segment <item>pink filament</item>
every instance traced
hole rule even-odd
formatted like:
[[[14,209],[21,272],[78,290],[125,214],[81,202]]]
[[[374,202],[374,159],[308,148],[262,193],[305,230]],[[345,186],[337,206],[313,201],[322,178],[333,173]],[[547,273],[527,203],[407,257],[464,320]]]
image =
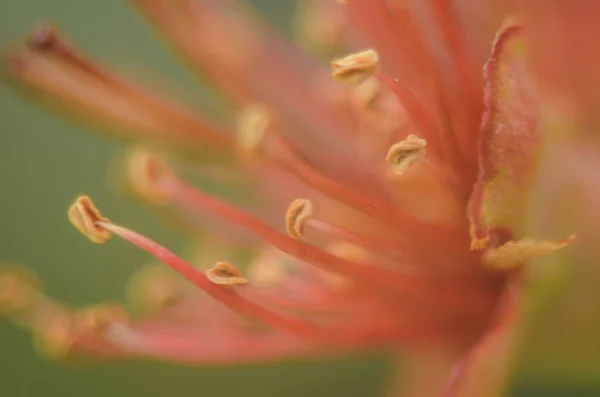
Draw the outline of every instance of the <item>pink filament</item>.
[[[284,315],[243,298],[233,290],[215,284],[208,280],[205,273],[195,268],[173,253],[155,242],[133,231],[111,223],[103,222],[97,222],[98,225],[112,232],[142,249],[150,253],[182,275],[188,280],[214,298],[240,314],[258,319],[274,327],[313,337],[319,334],[316,330],[300,319]]]

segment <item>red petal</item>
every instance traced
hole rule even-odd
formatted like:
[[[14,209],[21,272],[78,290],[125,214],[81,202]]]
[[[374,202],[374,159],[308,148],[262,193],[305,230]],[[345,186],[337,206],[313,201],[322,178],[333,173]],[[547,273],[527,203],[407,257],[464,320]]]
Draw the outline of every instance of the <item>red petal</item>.
[[[522,216],[527,190],[535,163],[535,154],[541,139],[534,94],[524,59],[523,50],[522,28],[518,23],[510,22],[504,25],[496,36],[491,55],[484,68],[484,75],[486,82],[484,102],[486,107],[481,126],[479,148],[479,175],[470,199],[468,214],[471,225],[472,248],[477,249],[484,248],[489,240],[489,229],[500,227],[507,227],[512,231]]]
[[[502,395],[502,391],[509,368],[512,349],[516,334],[516,322],[519,312],[519,306],[521,294],[521,274],[515,273],[510,281],[501,299],[494,318],[487,331],[483,336],[471,349],[462,360],[455,365],[444,392],[443,397],[479,397],[483,396],[490,397]]]

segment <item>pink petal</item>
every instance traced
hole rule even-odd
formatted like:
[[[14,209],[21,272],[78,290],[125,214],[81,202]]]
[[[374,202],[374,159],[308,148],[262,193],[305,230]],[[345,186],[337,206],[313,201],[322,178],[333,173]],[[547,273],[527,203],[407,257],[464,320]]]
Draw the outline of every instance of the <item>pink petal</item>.
[[[597,71],[600,66],[600,43],[597,39],[598,23],[598,16],[600,12],[600,3],[595,1],[577,0],[570,1],[552,0],[521,0],[517,2],[523,14],[524,22],[528,27],[528,38],[531,42],[531,56],[536,72],[536,77],[546,91],[551,94],[566,95],[569,99],[574,100],[577,110],[585,114],[586,118],[595,123],[599,120],[597,111],[600,106],[600,76]]]
[[[515,273],[510,280],[490,325],[482,337],[455,366],[446,386],[443,397],[487,397],[500,396],[508,373],[512,349],[516,335],[515,331],[519,312],[519,306],[521,294],[521,279],[520,274]]]
[[[493,45],[491,55],[484,68],[484,75],[486,82],[484,101],[486,108],[481,125],[479,147],[479,175],[470,199],[468,214],[471,225],[472,248],[478,249],[484,248],[489,240],[489,230],[493,228],[506,227],[514,231],[522,216],[528,189],[535,163],[535,155],[541,140],[535,97],[524,59],[524,52],[521,25],[511,21],[504,24],[499,32]]]

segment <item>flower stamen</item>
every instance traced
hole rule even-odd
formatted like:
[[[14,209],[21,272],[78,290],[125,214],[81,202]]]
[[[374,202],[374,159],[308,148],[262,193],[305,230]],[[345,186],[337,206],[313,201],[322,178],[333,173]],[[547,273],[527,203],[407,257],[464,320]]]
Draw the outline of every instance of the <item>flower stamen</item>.
[[[331,62],[332,72],[332,76],[342,83],[350,85],[356,85],[360,84],[373,75],[377,68],[379,61],[378,53],[372,49],[367,50],[351,54],[343,58],[335,60]]]
[[[88,196],[83,195],[78,197],[75,202],[69,209],[68,216],[71,223],[76,229],[93,242],[99,244],[104,243],[110,239],[111,233],[99,224],[102,222],[106,223],[109,222],[107,218],[103,217],[99,210],[95,206]]]
[[[324,194],[334,199],[357,209],[374,218],[385,222],[402,223],[405,225],[411,222],[410,215],[401,212],[395,211],[387,204],[376,199],[365,193],[341,183],[326,176],[306,160],[297,149],[281,138],[277,141],[280,143],[280,149],[277,155],[278,162],[284,169],[288,170],[308,185],[318,190]]]
[[[129,139],[158,141],[162,143],[175,144],[178,148],[193,152],[209,147],[218,150],[228,149],[232,141],[222,128],[200,117],[193,111],[173,102],[164,99],[127,82],[107,71],[80,53],[74,48],[51,27],[42,27],[33,32],[28,43],[28,48],[9,52],[7,58],[7,70],[12,78],[17,82],[35,90],[36,95],[42,93],[41,99],[48,100],[52,106],[61,105],[60,110],[66,110],[75,117],[89,116],[95,121],[102,121],[101,127],[108,127],[111,133],[126,134]]]
[[[408,171],[411,166],[425,157],[425,147],[427,143],[426,140],[410,134],[406,139],[391,146],[386,156],[386,161],[393,166],[393,172],[397,175],[401,175]]]
[[[292,237],[300,240],[305,238],[305,233],[304,228],[306,223],[312,214],[312,204],[310,200],[304,199],[295,199],[289,206],[285,216],[285,221],[287,233]]]
[[[110,303],[103,303],[105,304],[87,307],[75,313],[75,321],[77,325],[82,331],[89,332],[101,332],[112,323],[129,323],[129,317],[125,309],[120,304]]]
[[[227,286],[237,286],[244,285],[248,284],[248,279],[244,277],[243,273],[238,269],[234,266],[228,262],[223,261],[221,262],[217,262],[212,268],[205,270],[206,277],[213,283],[218,285]]]
[[[182,204],[192,211],[208,210],[226,220],[244,228],[286,253],[323,269],[339,273],[354,278],[367,285],[379,288],[383,287],[393,290],[400,290],[405,294],[428,300],[435,304],[454,306],[458,305],[466,310],[481,308],[488,304],[483,300],[474,301],[468,295],[464,286],[448,284],[441,289],[436,280],[422,275],[408,274],[374,264],[367,266],[342,259],[323,250],[282,233],[264,222],[241,210],[203,192],[193,188],[179,180],[174,186],[173,200]],[[114,231],[115,226],[111,225],[110,231]]]
[[[130,304],[136,311],[145,314],[158,312],[181,301],[185,296],[183,284],[186,282],[161,264],[152,264],[141,269],[135,276],[130,279],[127,289],[127,297]]]
[[[276,123],[276,118],[273,112],[266,106],[259,104],[254,104],[245,108],[239,116],[236,130],[237,134],[237,140],[238,146],[241,152],[253,158],[262,154],[268,134],[272,134]]]
[[[398,251],[401,246],[407,246],[396,240],[391,240],[387,241],[371,237],[340,226],[335,225],[320,219],[313,217],[313,207],[311,201],[306,199],[295,199],[289,206],[285,218],[287,232],[291,237],[302,240],[306,237],[306,227],[310,227],[334,238],[358,245],[367,248],[373,248],[379,252],[385,251],[388,252]]]
[[[248,270],[248,276],[252,283],[254,285],[258,287],[274,287],[280,285],[286,279],[286,269],[283,261],[285,256],[280,251],[268,246],[260,251],[250,264]]]
[[[268,308],[247,300],[236,294],[233,290],[224,288],[210,280],[204,272],[197,269],[168,250],[155,242],[133,231],[109,222],[103,218],[94,219],[88,216],[87,221],[99,228],[115,234],[153,255],[179,273],[189,281],[210,295],[217,300],[243,315],[257,318],[272,326],[307,335],[314,336],[318,333],[312,326],[299,319],[278,313]],[[76,206],[84,208],[83,214],[89,214],[86,209],[90,207],[91,200],[86,196],[81,196],[76,202]],[[100,214],[94,206],[95,213]],[[74,219],[80,219],[75,215]],[[89,236],[87,232],[83,235]]]
[[[62,358],[72,352],[78,338],[78,333],[73,317],[69,311],[57,304],[47,303],[48,307],[44,308],[38,308],[30,324],[25,325],[30,328],[33,335],[33,343],[36,348],[42,355],[54,359]]]
[[[0,315],[5,315],[18,313],[27,310],[36,299],[36,293],[39,288],[40,284],[39,280],[32,274],[17,266],[3,266],[0,269]]]
[[[168,195],[165,190],[161,185],[161,181],[169,178],[171,171],[159,157],[141,148],[136,148],[131,153],[128,159],[126,169],[128,176],[128,181],[132,190],[140,197],[155,205],[161,205],[168,202]]]

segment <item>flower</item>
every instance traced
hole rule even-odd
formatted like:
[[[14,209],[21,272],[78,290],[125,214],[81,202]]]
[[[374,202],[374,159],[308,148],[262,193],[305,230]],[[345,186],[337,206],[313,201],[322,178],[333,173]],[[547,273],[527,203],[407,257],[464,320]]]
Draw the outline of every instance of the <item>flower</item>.
[[[444,388],[446,395],[487,395],[500,389],[518,313],[524,262],[573,243],[574,235],[558,241],[534,239],[524,233],[523,220],[544,134],[538,96],[525,56],[524,25],[513,19],[503,22],[487,50],[490,58],[483,63],[479,44],[468,41],[455,11],[443,2],[432,0],[423,13],[400,2],[349,0],[344,6],[310,2],[305,12],[318,34],[307,35],[321,47],[371,47],[332,61],[332,74],[342,85],[232,2],[135,0],[136,4],[196,68],[207,74],[230,100],[240,117],[231,129],[115,76],[82,55],[53,28],[37,29],[24,49],[10,52],[6,65],[12,79],[77,117],[89,116],[114,133],[137,144],[124,169],[132,191],[151,205],[169,208],[192,229],[210,223],[212,233],[253,249],[255,257],[245,273],[230,262],[200,263],[201,270],[143,235],[106,219],[88,196],[79,196],[69,210],[69,221],[94,243],[106,243],[114,234],[145,250],[184,277],[178,279],[153,268],[141,274],[134,285],[142,312],[132,318],[118,305],[105,305],[73,312],[42,294],[29,279],[9,270],[0,279],[3,293],[0,306],[33,331],[39,346],[50,355],[91,354],[106,357],[145,357],[177,362],[218,364],[278,359],[292,355],[322,355],[375,347],[409,348],[439,353],[448,363],[441,372],[448,382],[437,384],[427,371],[403,385],[406,389]],[[244,210],[191,185],[174,171],[180,163],[165,154],[179,152],[207,161],[222,161],[228,175],[234,171],[250,182],[259,203],[246,204]],[[335,31],[319,29],[318,22],[328,23],[330,14],[342,15]],[[492,359],[499,365],[484,373],[485,363]]]

